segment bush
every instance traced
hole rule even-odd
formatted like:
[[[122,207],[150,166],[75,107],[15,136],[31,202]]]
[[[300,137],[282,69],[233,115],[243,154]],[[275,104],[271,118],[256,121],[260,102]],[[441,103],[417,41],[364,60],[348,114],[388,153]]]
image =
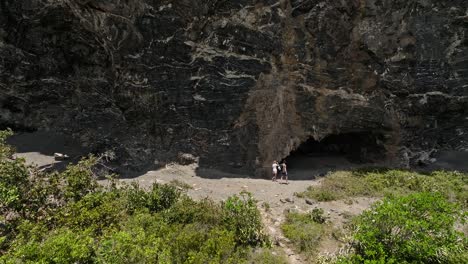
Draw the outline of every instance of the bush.
[[[354,245],[356,252],[353,256],[340,261],[344,263],[361,263],[367,261],[373,263],[468,263],[467,242],[462,233],[457,232],[454,227],[455,223],[460,219],[460,214],[456,205],[449,202],[439,193],[418,193],[407,196],[387,198],[373,206],[371,210],[365,212],[358,219],[355,226]]]
[[[172,206],[179,198],[181,194],[179,190],[175,187],[170,185],[163,185],[154,183],[151,190],[147,194],[147,208],[152,212],[158,212],[168,208]]]
[[[125,206],[128,212],[128,213],[132,213],[136,210],[148,209],[151,212],[158,212],[169,208],[175,204],[179,199],[181,195],[181,191],[176,187],[172,185],[165,185],[154,183],[149,191],[142,190],[137,183],[133,182],[130,186],[124,186],[121,191],[126,198],[125,201],[126,205]]]
[[[141,189],[139,185],[135,182],[132,182],[131,185],[124,185],[120,190],[122,193],[124,197],[125,195],[124,202],[126,211],[130,214],[132,214],[136,211],[144,209],[147,209],[148,200],[147,193],[145,190]],[[113,190],[116,191],[118,190]]]
[[[286,220],[281,227],[283,232],[285,236],[293,242],[299,250],[306,253],[310,256],[315,252],[320,242],[324,229],[323,225],[314,221],[313,216],[319,215],[315,212],[314,215],[310,214],[288,213],[286,216]]]
[[[315,222],[321,224],[325,223],[327,219],[328,218],[324,216],[324,210],[321,208],[314,208],[310,213],[311,219]]]
[[[28,200],[29,193],[28,190],[31,187],[28,180],[29,174],[22,158],[17,160],[1,160],[0,163],[0,209],[2,214],[6,213],[9,210],[20,212],[24,210],[24,202]]]
[[[109,233],[109,234],[101,238],[96,250],[96,263],[112,263],[116,264],[145,263],[145,261],[152,259],[157,261],[162,242],[157,236],[147,232],[140,227],[130,230],[123,230]]]
[[[239,259],[240,252],[237,251],[236,244],[235,234],[233,232],[217,228],[215,228],[209,232],[207,236],[202,244],[201,248],[196,250],[191,251],[188,258],[191,263],[236,263]]]
[[[188,197],[184,196],[173,206],[164,212],[163,215],[166,221],[169,223],[187,224],[197,222],[202,223],[207,226],[217,226],[223,223],[223,209],[220,205],[215,203],[209,199],[204,199],[200,201],[195,201]]]
[[[11,158],[14,153],[13,148],[6,144],[6,139],[11,136],[13,135],[13,133],[11,129],[6,130],[0,131],[0,160],[3,160]]]
[[[102,191],[91,193],[83,197],[78,202],[71,202],[65,206],[62,210],[55,215],[55,221],[58,226],[66,226],[75,230],[89,229],[99,234],[103,232],[105,229],[112,228],[125,219],[125,212],[122,200],[121,201],[117,192],[105,192]]]
[[[65,179],[64,190],[64,194],[66,198],[71,200],[78,201],[87,194],[95,191],[98,187],[98,185],[92,169],[96,165],[97,161],[96,157],[90,155],[89,157],[78,162],[78,164],[73,166],[68,166],[67,168],[60,176]]]
[[[260,214],[256,206],[256,203],[251,194],[245,192],[240,194],[240,197],[236,195],[229,197],[224,204],[224,222],[227,228],[235,233],[237,241],[242,244],[246,244],[255,245],[266,242],[266,236],[263,234]]]
[[[18,245],[13,253],[5,258],[0,260],[2,260],[6,263],[55,263],[59,264],[76,263],[91,263],[93,259],[93,246],[94,240],[87,232],[77,233],[68,229],[58,229],[52,233],[43,241],[31,241]]]

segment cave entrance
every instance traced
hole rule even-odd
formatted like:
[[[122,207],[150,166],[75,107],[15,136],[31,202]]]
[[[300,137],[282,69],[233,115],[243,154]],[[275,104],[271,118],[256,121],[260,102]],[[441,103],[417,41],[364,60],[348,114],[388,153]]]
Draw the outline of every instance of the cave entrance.
[[[351,132],[353,133],[334,134],[330,135],[319,141],[310,138],[304,142],[295,150],[291,152],[289,156],[285,158],[291,179],[308,179],[313,178],[318,175],[322,175],[328,171],[342,169],[350,169],[359,167],[372,165],[384,159],[385,155],[385,150],[382,143],[383,141],[381,135],[368,132]]]

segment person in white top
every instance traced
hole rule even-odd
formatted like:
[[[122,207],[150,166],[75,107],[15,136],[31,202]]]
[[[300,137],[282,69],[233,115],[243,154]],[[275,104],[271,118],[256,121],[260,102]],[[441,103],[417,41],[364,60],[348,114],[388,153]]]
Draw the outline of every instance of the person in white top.
[[[272,172],[273,174],[272,181],[276,181],[278,170],[278,164],[276,160],[275,160],[272,165]]]

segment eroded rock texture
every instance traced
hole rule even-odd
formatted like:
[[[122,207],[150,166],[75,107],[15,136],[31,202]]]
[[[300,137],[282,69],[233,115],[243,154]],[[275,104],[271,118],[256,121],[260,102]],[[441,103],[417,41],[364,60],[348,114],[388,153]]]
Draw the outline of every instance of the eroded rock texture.
[[[70,134],[98,152],[113,149],[123,167],[134,168],[176,159],[178,153],[190,153],[200,157],[200,165],[261,172],[261,168],[270,164],[271,160],[285,157],[310,137],[320,141],[328,135],[348,133],[366,133],[373,145],[378,145],[386,160],[395,165],[406,165],[431,151],[445,149],[468,150],[468,4],[465,0],[262,0],[0,0],[0,120],[3,125],[21,129],[55,130]]]

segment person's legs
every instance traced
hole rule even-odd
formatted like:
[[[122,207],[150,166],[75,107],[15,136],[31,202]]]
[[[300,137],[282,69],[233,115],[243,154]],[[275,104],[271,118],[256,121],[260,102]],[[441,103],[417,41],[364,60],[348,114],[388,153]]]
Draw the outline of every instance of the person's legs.
[[[276,181],[277,173],[276,171],[273,171],[273,174],[272,181]]]
[[[281,177],[282,183],[284,183],[284,179],[287,184],[287,173],[282,172]]]

